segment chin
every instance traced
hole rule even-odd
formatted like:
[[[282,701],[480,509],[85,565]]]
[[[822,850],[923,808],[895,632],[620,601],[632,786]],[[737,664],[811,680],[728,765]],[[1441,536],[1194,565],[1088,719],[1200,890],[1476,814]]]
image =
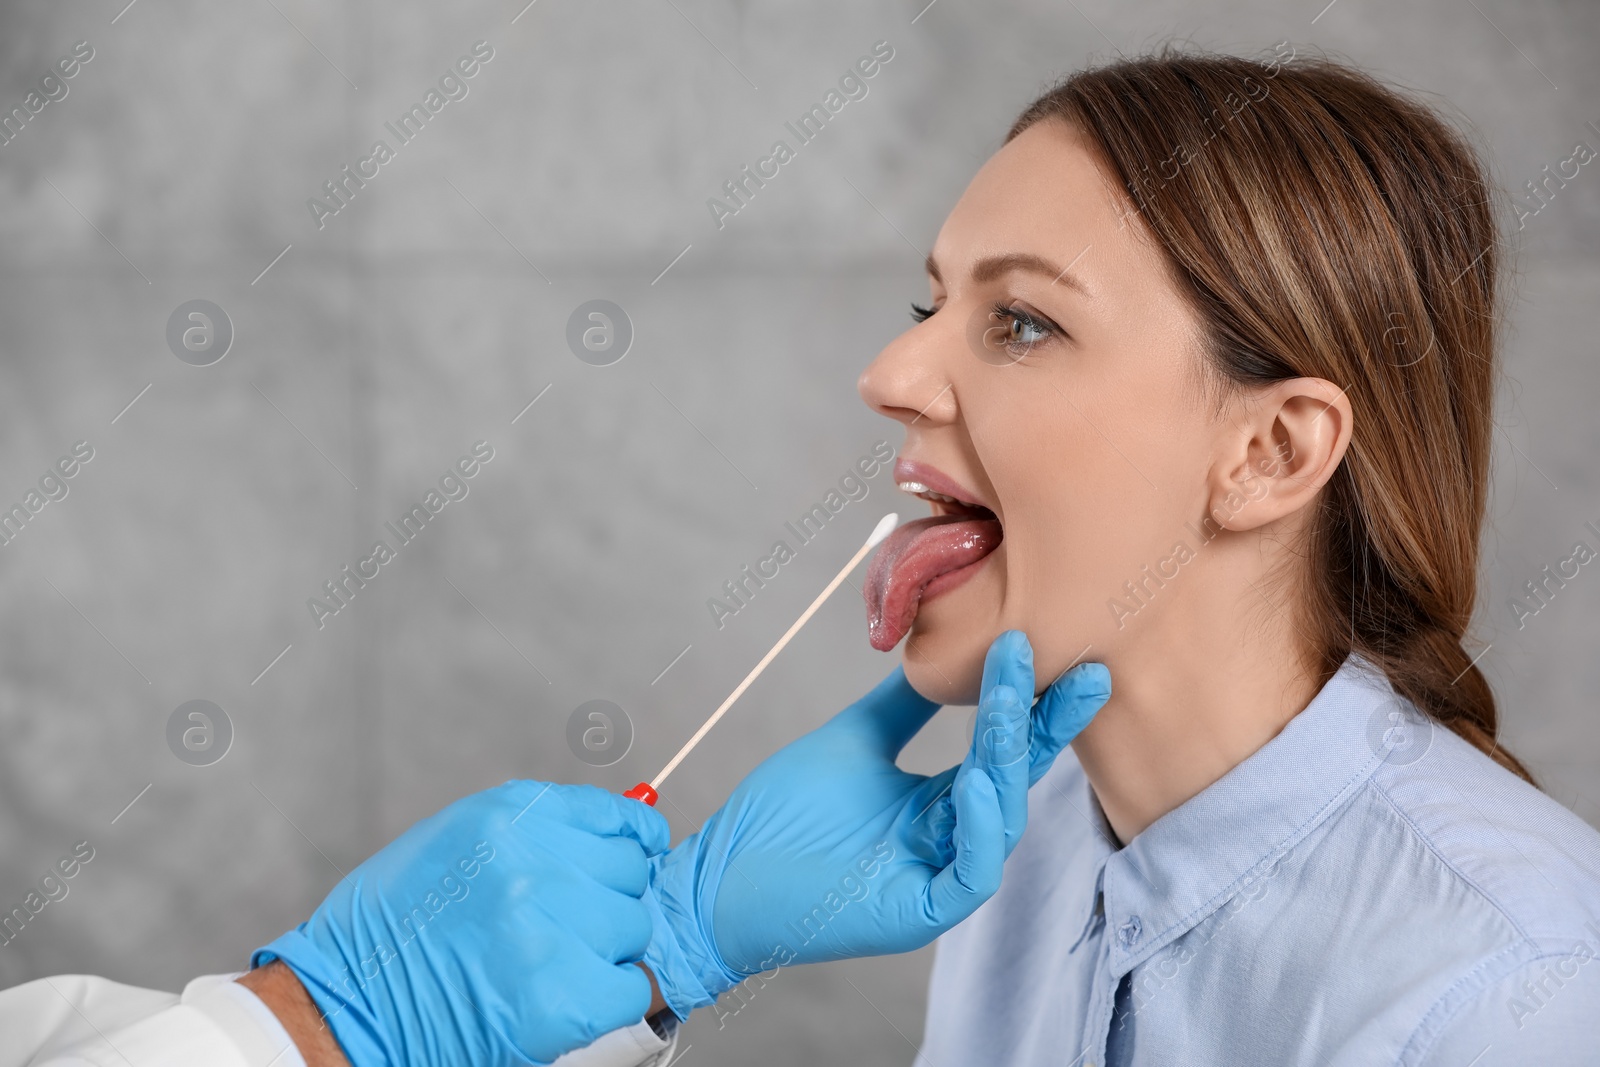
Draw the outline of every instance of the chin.
[[[902,663],[907,680],[922,697],[946,705],[975,706],[981,696],[984,665],[989,646],[1006,629],[1030,629],[1023,621],[996,621],[979,631],[963,615],[927,612],[921,614],[901,645]],[[1071,666],[1081,662],[1107,662],[1119,642],[1103,636],[1089,645],[1097,654],[1083,656],[1087,637],[1083,628],[1067,627],[1068,636],[1055,634],[1033,641],[1035,664],[1035,698]]]
[[[976,705],[979,699],[985,658],[989,645],[998,632],[975,641],[972,633],[928,632],[918,623],[908,635],[903,645],[902,660],[906,677],[916,691],[925,698],[946,705]]]
[[[1004,543],[972,569],[966,580],[923,601],[901,646],[902,662],[907,679],[921,696],[944,705],[976,706],[980,698],[984,665],[990,645],[1007,627],[1001,607],[1004,601],[1002,580],[994,565],[998,556],[1003,559]]]

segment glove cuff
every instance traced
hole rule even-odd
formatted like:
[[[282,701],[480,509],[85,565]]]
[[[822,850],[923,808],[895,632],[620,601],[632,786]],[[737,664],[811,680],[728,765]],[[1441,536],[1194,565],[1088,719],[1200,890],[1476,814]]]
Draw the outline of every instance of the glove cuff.
[[[278,959],[289,967],[307,991],[353,1067],[387,1067],[401,1062],[394,1050],[389,1048],[378,1022],[359,993],[366,986],[359,976],[352,975],[347,965],[338,976],[305,932],[305,923],[252,953],[251,968],[259,967]]]
[[[652,939],[643,960],[655,976],[664,1000],[680,1020],[686,1020],[694,1008],[707,1006],[747,976],[733,972],[725,965],[696,917],[699,910],[698,834],[663,855],[650,860],[650,883],[642,898],[652,917]]]

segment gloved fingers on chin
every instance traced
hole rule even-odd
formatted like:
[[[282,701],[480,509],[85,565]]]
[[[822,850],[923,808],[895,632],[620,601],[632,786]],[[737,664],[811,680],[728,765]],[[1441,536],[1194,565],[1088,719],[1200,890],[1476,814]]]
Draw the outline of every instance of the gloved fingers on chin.
[[[1024,633],[1015,629],[1000,634],[991,644],[986,654],[980,690],[980,698],[969,749],[961,765],[962,769],[981,766],[991,769],[1009,765],[1030,752],[1032,727],[1025,706],[1031,704],[1034,682],[1032,649]]]
[[[1111,693],[1110,673],[1103,664],[1091,662],[1078,664],[1050,685],[1033,707],[1029,768],[1030,784],[1036,782],[1048,772],[1061,750],[1083,730],[1107,701]]]
[[[1018,694],[1027,694],[1031,700],[1035,684],[1033,651],[1027,636],[1021,630],[1007,630],[996,637],[986,652],[980,694],[987,694],[998,685],[1006,685]]]
[[[1001,682],[986,691],[979,705],[971,753],[973,766],[985,772],[996,789],[1005,827],[1008,853],[1020,838],[1026,825],[1030,766],[1028,758],[1030,749],[1030,700],[1024,701],[1025,692],[1031,697],[1031,690],[1015,690],[1009,683]],[[1026,678],[1018,679],[1031,686],[1031,669]]]
[[[1005,824],[997,791],[987,774],[975,768],[965,768],[957,775],[952,792],[956,822],[953,837],[955,855],[952,861],[932,879],[926,892],[926,914],[937,932],[943,932],[961,921],[999,889],[1006,849]]]

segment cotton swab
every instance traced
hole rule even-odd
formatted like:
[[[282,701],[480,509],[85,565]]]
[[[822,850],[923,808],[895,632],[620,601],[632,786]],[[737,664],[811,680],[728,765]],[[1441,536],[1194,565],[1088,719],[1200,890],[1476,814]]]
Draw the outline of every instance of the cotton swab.
[[[653,807],[659,797],[658,788],[738,699],[871,550],[884,540],[898,524],[898,514],[890,513],[882,518],[863,545],[735,689],[649,784],[642,782],[625,792],[624,796],[640,800]]]

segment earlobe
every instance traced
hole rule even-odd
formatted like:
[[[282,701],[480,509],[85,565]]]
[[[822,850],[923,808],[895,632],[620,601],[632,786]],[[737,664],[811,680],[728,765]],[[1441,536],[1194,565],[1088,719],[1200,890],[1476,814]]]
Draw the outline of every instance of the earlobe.
[[[1313,500],[1337,468],[1349,444],[1352,422],[1351,406],[1345,392],[1331,382],[1317,378],[1297,378],[1275,383],[1249,401],[1225,466],[1219,466],[1209,502],[1212,520],[1223,528],[1238,531],[1254,529],[1300,510]]]

